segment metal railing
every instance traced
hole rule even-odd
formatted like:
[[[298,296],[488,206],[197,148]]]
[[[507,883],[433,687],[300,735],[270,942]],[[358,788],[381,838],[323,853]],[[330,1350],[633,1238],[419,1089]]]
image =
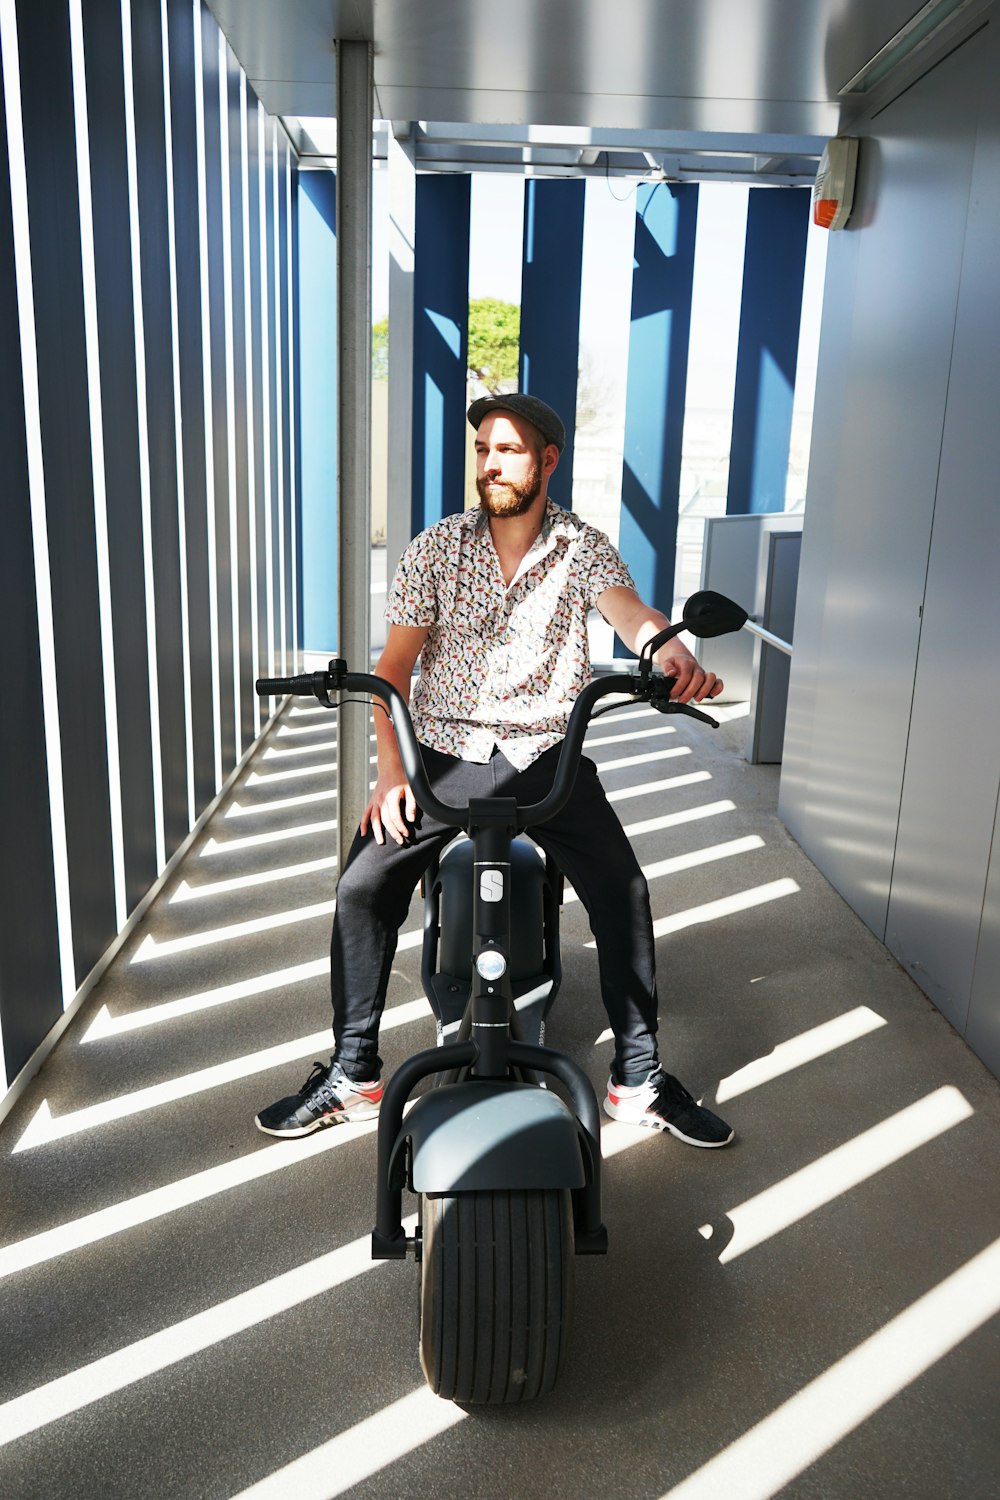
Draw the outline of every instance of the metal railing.
[[[742,628],[787,655],[792,657],[793,651],[792,644],[783,640],[751,619],[748,619]]]
[[[791,643],[784,640],[768,630],[752,619],[748,619],[742,628],[789,657],[793,655],[793,647]],[[633,656],[602,661],[595,660],[592,664],[594,670],[601,673],[612,672],[635,672],[638,661]]]

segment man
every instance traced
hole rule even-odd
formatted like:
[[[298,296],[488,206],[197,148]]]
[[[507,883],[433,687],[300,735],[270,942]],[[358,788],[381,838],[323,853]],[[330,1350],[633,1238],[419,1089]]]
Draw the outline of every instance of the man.
[[[546,492],[566,439],[561,418],[539,398],[517,393],[473,401],[467,416],[476,433],[478,510],[445,518],[414,538],[400,561],[387,602],[388,637],[376,671],[408,698],[413,667],[421,661],[411,710],[431,783],[441,800],[461,806],[471,797],[511,796],[530,804],[542,799],[551,783],[572,704],[590,677],[586,616],[594,605],[633,651],[670,622],[640,600],[623,559],[603,534],[552,503]],[[382,1095],[377,1034],[398,934],[422,871],[455,832],[418,813],[387,713],[375,711],[379,775],[338,887],[331,951],[335,1049],[329,1068],[318,1063],[300,1091],[261,1111],[255,1123],[268,1134],[295,1137],[338,1122],[377,1115]],[[733,1131],[659,1066],[653,932],[646,883],[621,825],[606,799],[593,763],[583,758],[570,802],[560,815],[531,831],[536,842],[554,857],[587,909],[598,950],[602,995],[616,1043],[604,1110],[614,1118],[667,1131],[693,1146],[720,1147],[732,1141]],[[723,684],[674,639],[657,654],[657,664],[677,682],[672,696],[682,702],[715,697]]]

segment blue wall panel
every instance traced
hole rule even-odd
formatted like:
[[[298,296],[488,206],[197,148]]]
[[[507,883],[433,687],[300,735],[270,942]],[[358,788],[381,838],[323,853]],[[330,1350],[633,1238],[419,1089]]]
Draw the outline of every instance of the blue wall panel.
[[[643,598],[669,616],[673,601],[681,454],[685,406],[698,190],[696,186],[641,185],[638,190],[626,410],[622,504],[619,545]]]
[[[466,175],[445,176],[425,175],[416,178],[413,362],[412,529],[414,534],[446,515],[464,510],[464,486],[468,318],[469,228],[471,178]]]
[[[732,432],[727,512],[733,514],[764,513],[784,510],[807,235],[811,202],[810,190],[750,189]]]
[[[305,299],[300,318],[302,555],[303,647],[308,650],[332,650],[338,639],[337,590],[337,377],[336,288],[336,180],[332,172],[309,171],[298,178],[300,295]]]
[[[571,510],[576,415],[585,187],[584,181],[529,179],[525,186],[524,231],[520,331],[519,388],[543,399],[562,416],[566,429],[566,445],[552,483],[552,497]]]

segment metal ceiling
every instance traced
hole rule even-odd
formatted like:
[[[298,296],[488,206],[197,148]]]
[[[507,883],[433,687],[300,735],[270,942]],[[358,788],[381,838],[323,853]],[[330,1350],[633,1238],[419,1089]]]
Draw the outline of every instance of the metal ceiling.
[[[840,88],[910,19],[920,0],[504,0],[291,0],[210,0],[211,8],[266,109],[284,118],[305,165],[329,166],[335,158],[335,38],[374,41],[375,114],[412,145],[418,167],[429,170],[501,170],[543,175],[649,176],[795,185],[812,179],[824,142],[844,124]],[[375,157],[385,154],[387,128],[375,135]]]
[[[732,133],[604,130],[573,127],[471,125],[423,121],[376,121],[373,137],[374,160],[387,159],[389,131],[411,144],[418,169],[439,171],[518,172],[539,176],[653,177],[671,180],[753,181],[759,184],[793,186],[812,182],[825,138],[772,136],[750,138]],[[333,167],[336,162],[336,121],[287,115],[284,120],[300,158],[300,167]]]

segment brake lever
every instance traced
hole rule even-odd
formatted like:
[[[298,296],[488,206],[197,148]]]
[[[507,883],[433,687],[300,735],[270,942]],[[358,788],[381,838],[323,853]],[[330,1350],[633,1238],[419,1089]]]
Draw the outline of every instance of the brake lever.
[[[701,710],[690,705],[669,701],[665,704],[654,704],[658,711],[665,713],[678,713],[693,717],[702,722],[714,728],[720,727],[719,722]]]
[[[706,713],[688,704],[678,702],[668,697],[675,684],[674,678],[665,677],[653,684],[649,699],[650,706],[664,714],[683,713],[715,728],[719,728],[719,722]]]

